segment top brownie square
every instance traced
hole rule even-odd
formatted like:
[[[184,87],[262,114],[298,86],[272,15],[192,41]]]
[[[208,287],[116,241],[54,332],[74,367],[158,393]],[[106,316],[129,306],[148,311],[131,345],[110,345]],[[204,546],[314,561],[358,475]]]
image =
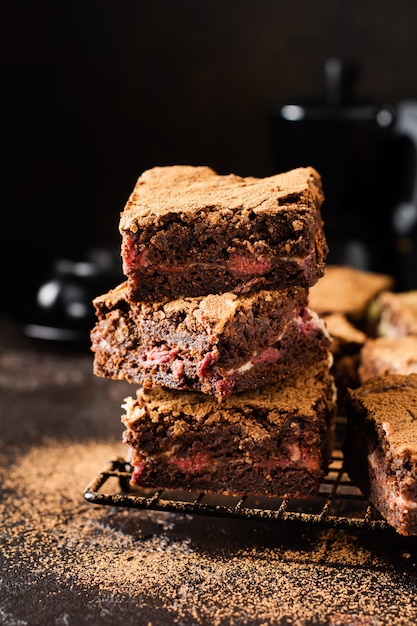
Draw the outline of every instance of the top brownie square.
[[[265,178],[241,177],[233,175],[219,175],[207,166],[167,166],[147,170],[139,178],[121,216],[120,223],[123,269],[127,280],[129,301],[151,301],[228,292],[245,293],[262,289],[280,289],[292,286],[310,287],[323,275],[328,249],[323,230],[321,207],[324,199],[320,176],[312,167],[300,168]]]

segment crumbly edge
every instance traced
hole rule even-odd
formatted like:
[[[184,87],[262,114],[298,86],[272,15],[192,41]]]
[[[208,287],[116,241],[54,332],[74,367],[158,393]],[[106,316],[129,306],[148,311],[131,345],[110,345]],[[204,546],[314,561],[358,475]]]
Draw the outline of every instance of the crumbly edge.
[[[417,460],[407,441],[406,433],[402,446],[398,434],[392,430],[392,425],[378,414],[378,406],[365,395],[359,395],[350,389],[346,397],[347,430],[344,445],[345,467],[353,482],[357,484],[377,509],[401,535],[417,535]]]

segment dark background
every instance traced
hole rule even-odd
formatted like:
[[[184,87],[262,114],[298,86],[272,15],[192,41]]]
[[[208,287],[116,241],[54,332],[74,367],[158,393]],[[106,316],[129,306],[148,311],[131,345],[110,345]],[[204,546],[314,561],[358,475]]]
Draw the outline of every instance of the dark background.
[[[209,165],[220,173],[265,176],[276,172],[269,117],[276,104],[324,97],[324,61],[331,56],[357,61],[361,68],[356,90],[358,98],[392,103],[405,99],[417,99],[417,3],[413,0],[379,1],[295,0],[200,0],[86,0],[25,2],[14,0],[2,7],[0,47],[3,174],[0,243],[4,303],[24,304],[49,273],[53,260],[61,256],[82,258],[91,247],[119,248],[118,219],[126,200],[140,172],[153,166],[180,163]]]

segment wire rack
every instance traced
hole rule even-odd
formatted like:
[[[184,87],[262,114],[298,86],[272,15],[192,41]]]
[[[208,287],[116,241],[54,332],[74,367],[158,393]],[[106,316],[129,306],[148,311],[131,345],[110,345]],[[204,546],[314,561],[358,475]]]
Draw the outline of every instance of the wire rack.
[[[92,504],[105,505],[197,515],[213,516],[240,519],[302,524],[338,528],[344,528],[395,532],[354,484],[350,480],[343,468],[343,456],[341,451],[335,449],[326,475],[320,487],[318,495],[313,498],[292,499],[271,497],[245,496],[238,497],[192,492],[182,492],[160,489],[138,488],[129,486],[132,469],[129,463],[120,458],[113,461],[89,483],[84,492],[85,499]]]

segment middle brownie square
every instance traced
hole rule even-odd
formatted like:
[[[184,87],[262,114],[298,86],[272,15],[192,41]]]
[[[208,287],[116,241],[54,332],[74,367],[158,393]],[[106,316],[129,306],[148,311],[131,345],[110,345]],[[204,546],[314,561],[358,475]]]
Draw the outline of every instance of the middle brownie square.
[[[308,289],[297,287],[273,291],[266,290],[244,295],[228,293],[153,303],[128,302],[126,282],[94,300],[97,322],[91,333],[91,346],[94,353],[94,373],[98,376],[125,380],[149,388],[155,385],[181,390],[193,390],[216,396],[218,400],[231,394],[281,380],[308,365],[329,358],[330,339],[322,319],[308,307]]]

